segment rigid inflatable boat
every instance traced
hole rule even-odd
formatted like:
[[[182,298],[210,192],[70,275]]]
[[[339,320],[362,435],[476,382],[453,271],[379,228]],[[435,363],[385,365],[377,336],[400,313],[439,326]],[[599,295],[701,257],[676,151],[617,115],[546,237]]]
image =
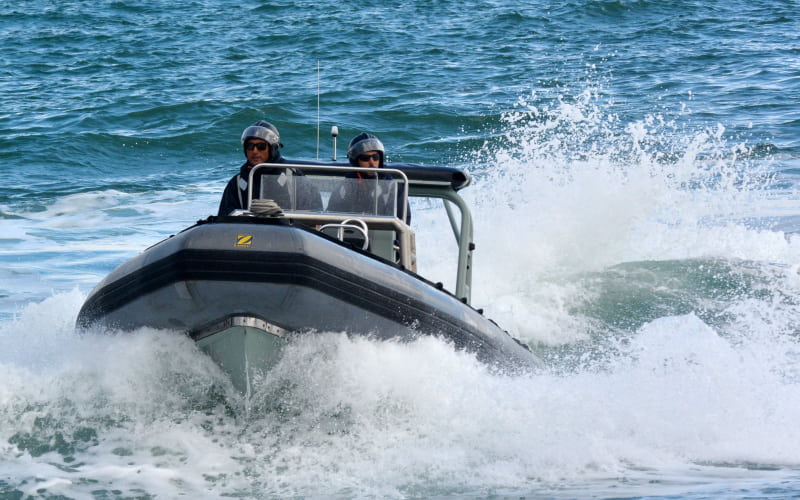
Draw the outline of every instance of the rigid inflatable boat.
[[[283,346],[295,336],[326,332],[344,332],[378,339],[412,339],[422,335],[440,336],[455,347],[475,353],[478,359],[496,366],[527,369],[538,365],[538,358],[470,304],[473,233],[471,214],[458,191],[470,183],[470,177],[463,169],[402,164],[374,170],[334,164],[260,164],[251,170],[245,210],[236,210],[229,216],[212,216],[154,245],[115,269],[90,293],[77,318],[79,328],[129,330],[145,327],[185,332],[227,372],[238,389],[249,393],[254,376],[264,376],[279,358]],[[455,289],[451,292],[417,274],[415,236],[408,223],[409,197],[427,198],[446,211],[458,248]]]

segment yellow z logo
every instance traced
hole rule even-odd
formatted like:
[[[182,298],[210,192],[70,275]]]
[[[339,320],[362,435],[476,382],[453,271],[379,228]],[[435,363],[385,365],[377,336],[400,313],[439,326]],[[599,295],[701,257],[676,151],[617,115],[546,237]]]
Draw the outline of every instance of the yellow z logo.
[[[253,241],[253,236],[251,235],[238,235],[237,237],[237,241],[236,246],[239,247],[249,247],[252,245]]]

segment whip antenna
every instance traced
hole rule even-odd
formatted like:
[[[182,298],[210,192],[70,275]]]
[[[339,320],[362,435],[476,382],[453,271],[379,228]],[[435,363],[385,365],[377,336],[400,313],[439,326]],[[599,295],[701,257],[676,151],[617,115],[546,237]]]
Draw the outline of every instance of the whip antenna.
[[[318,59],[317,70],[317,74],[318,78],[317,85],[317,125],[316,148],[316,159],[319,160],[320,142],[320,62]]]

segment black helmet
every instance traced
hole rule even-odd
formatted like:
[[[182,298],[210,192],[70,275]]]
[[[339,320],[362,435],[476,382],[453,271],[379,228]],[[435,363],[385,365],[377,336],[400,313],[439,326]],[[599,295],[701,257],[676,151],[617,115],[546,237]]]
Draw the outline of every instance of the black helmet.
[[[357,157],[362,154],[368,151],[378,151],[380,155],[379,167],[383,167],[385,158],[385,149],[383,143],[374,135],[369,133],[363,132],[352,139],[348,148],[347,156],[351,165],[356,166],[358,165]]]
[[[284,145],[280,143],[279,132],[275,126],[265,121],[261,120],[246,128],[243,132],[241,138],[242,146],[249,139],[261,139],[267,142],[270,146],[270,161],[277,161],[280,157],[280,153],[279,149]]]

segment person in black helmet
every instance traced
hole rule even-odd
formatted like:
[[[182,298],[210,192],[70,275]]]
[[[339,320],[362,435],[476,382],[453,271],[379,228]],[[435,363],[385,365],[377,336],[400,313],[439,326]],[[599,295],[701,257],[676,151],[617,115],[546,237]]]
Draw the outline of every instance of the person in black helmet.
[[[388,200],[384,193],[382,204],[380,193],[375,193],[375,183],[346,181],[339,189],[335,189],[328,204],[328,211],[341,212],[362,212],[359,207],[375,206],[376,194],[378,199],[377,208],[378,212],[384,214],[391,213],[393,207],[386,204]],[[349,144],[347,155],[350,165],[365,168],[383,168],[385,163],[385,146],[375,135],[364,132],[354,137]],[[368,172],[355,172],[347,177],[363,180],[375,178],[375,174]],[[380,179],[392,180],[392,176],[388,174],[379,174]],[[406,206],[406,223],[410,223],[410,210]],[[397,210],[398,217],[401,217],[402,208],[398,205]]]
[[[279,132],[275,126],[265,121],[258,121],[244,130],[241,137],[242,144],[246,161],[240,168],[239,173],[231,178],[223,193],[218,212],[218,217],[230,214],[233,210],[245,208],[250,170],[256,165],[263,163],[284,163],[285,161],[280,152],[281,145]],[[306,208],[323,209],[320,194],[306,183],[300,183],[298,187],[298,196],[302,198],[298,203]],[[275,196],[277,204],[288,208],[289,202],[288,189],[281,195]],[[275,168],[262,171],[266,174],[273,174],[266,178],[274,178],[283,169]],[[301,172],[292,170],[293,175],[298,177],[303,176]]]

